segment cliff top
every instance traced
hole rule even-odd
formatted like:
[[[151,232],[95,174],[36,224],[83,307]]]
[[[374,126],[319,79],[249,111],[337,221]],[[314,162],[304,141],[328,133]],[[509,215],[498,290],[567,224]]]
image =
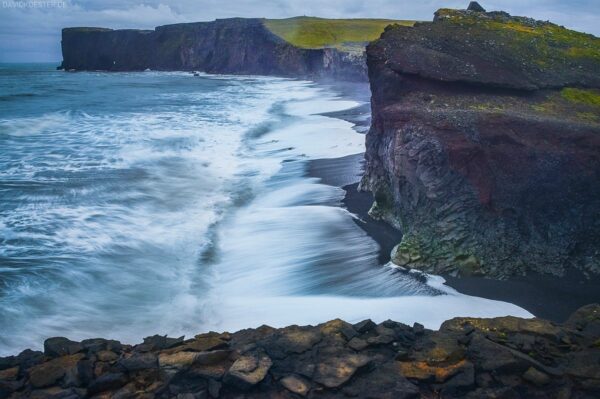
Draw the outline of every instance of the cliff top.
[[[388,25],[395,24],[406,26],[413,26],[416,21],[381,19],[329,19],[313,17],[295,17],[284,19],[265,19],[264,24],[273,33],[290,43],[301,48],[316,48],[333,47],[348,51],[358,48],[362,51],[366,43],[377,39]]]
[[[380,37],[385,28],[391,24],[406,26],[413,26],[416,21],[381,19],[332,19],[313,17],[300,16],[283,19],[235,18],[218,19],[214,21],[171,24],[156,27],[155,30],[179,30],[196,27],[205,24],[219,24],[262,23],[271,32],[278,37],[297,47],[305,49],[316,49],[332,47],[340,50],[354,52],[363,52],[366,44]],[[70,27],[63,29],[63,32],[76,33],[88,33],[122,31],[152,32],[152,30],[114,29],[95,27]]]
[[[559,88],[569,86],[588,87],[600,87],[600,39],[592,35],[578,32],[550,23],[523,17],[515,17],[503,12],[482,12],[446,9],[436,11],[434,22],[418,23],[411,29],[397,25],[391,26],[373,46],[384,46],[384,53],[392,70],[442,81],[457,81],[509,88],[531,90],[542,88]]]

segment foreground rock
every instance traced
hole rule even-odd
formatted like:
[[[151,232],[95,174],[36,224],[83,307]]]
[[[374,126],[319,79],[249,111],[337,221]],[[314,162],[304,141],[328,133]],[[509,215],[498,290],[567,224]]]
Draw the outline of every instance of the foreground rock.
[[[25,351],[19,355],[0,359],[0,398],[175,398],[182,399],[205,398],[416,398],[597,398],[600,394],[600,305],[595,304],[579,309],[563,326],[539,319],[522,319],[511,317],[488,319],[457,318],[445,322],[438,331],[427,330],[417,324],[411,327],[391,320],[378,324],[368,321],[352,325],[338,319],[313,327],[294,326],[278,329],[265,326],[232,333],[206,333],[189,340],[150,336],[141,345],[131,346],[101,339],[89,340],[78,343],[62,338],[53,338],[46,341],[45,352]]]
[[[473,4],[472,11],[439,10],[433,23],[419,23],[413,28],[392,26],[367,49],[369,75],[372,91],[372,127],[367,137],[366,170],[361,187],[374,193],[375,202],[370,214],[391,223],[403,232],[404,238],[391,255],[395,264],[430,272],[460,275],[483,275],[500,278],[531,271],[561,275],[569,268],[577,268],[586,273],[600,273],[600,222],[600,73],[600,39],[548,23],[496,12],[487,13]]]

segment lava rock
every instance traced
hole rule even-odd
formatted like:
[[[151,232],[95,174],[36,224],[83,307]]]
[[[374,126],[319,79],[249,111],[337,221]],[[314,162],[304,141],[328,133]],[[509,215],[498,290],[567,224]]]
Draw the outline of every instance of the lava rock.
[[[237,359],[233,364],[224,377],[224,381],[226,384],[234,386],[242,390],[247,390],[259,383],[265,378],[272,365],[271,359],[265,355],[244,355]]]
[[[471,1],[468,6],[467,11],[478,12],[486,12],[486,10],[476,1]]]
[[[44,355],[51,357],[58,357],[68,355],[72,355],[81,351],[84,349],[81,343],[73,341],[63,337],[53,337],[45,340],[44,345]]]

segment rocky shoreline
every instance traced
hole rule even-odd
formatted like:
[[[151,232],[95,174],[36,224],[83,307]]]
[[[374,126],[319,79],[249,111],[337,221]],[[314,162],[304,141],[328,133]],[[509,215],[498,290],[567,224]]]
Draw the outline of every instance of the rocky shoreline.
[[[208,332],[190,339],[153,336],[136,345],[125,345],[113,340],[93,339],[76,342],[63,338],[50,338],[44,342],[44,352],[27,350],[18,355],[0,359],[0,398],[176,398],[180,399],[221,398],[420,398],[596,398],[600,393],[600,304],[582,307],[562,325],[539,319],[522,319],[511,317],[488,319],[458,318],[445,322],[438,331],[427,330],[418,324],[410,326],[389,320],[378,324],[366,320],[353,325],[337,319],[315,326],[293,326],[277,329],[266,326],[229,333]]]

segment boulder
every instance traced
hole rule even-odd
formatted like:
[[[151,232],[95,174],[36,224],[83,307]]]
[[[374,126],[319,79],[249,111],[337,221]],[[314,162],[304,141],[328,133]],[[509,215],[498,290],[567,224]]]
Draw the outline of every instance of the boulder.
[[[11,381],[17,379],[20,369],[19,365],[8,369],[0,370],[0,381]]]
[[[265,378],[272,365],[272,361],[267,355],[243,355],[235,361],[224,377],[224,383],[233,386],[242,390],[247,390],[259,383]]]
[[[491,341],[480,334],[475,334],[471,341],[467,351],[469,357],[475,359],[478,368],[485,371],[498,371],[509,370],[513,372],[524,372],[530,365],[521,359],[516,357],[509,349]]]
[[[444,365],[431,365],[425,361],[419,361],[399,362],[398,365],[400,374],[409,379],[413,379],[433,383],[445,383],[449,378],[458,374],[467,372],[473,368],[473,365],[464,359],[456,363]]]
[[[310,387],[309,383],[304,379],[298,376],[290,375],[285,377],[280,380],[281,385],[291,392],[304,397],[309,393]]]
[[[68,373],[74,375],[78,375],[77,366],[78,362],[85,356],[82,354],[74,354],[74,355],[59,357],[38,365],[34,366],[28,370],[29,378],[29,382],[33,388],[41,388],[56,384],[61,379]]]
[[[226,360],[232,355],[232,351],[228,350],[214,350],[216,351],[198,352],[191,352],[181,351],[173,353],[161,353],[158,357],[158,364],[160,368],[183,369],[191,367],[192,365],[207,366],[215,365],[221,363]]]
[[[532,383],[536,385],[541,386],[548,384],[551,380],[549,376],[533,367],[530,367],[523,375],[523,379]]]
[[[314,377],[314,381],[328,388],[335,388],[339,387],[348,381],[355,373],[359,369],[368,365],[371,360],[368,356],[360,354],[347,354],[325,359],[322,363],[317,364]]]
[[[95,380],[89,385],[88,390],[88,394],[92,395],[106,391],[114,390],[119,388],[126,384],[127,380],[126,376],[122,373],[109,373],[101,376]]]
[[[118,363],[129,372],[139,371],[140,370],[158,368],[158,360],[157,356],[153,353],[133,353],[131,356],[120,359]]]
[[[368,319],[367,319],[353,325],[354,329],[358,332],[362,334],[367,332],[373,329],[377,326],[372,320]]]
[[[96,353],[103,350],[108,350],[117,353],[121,353],[123,346],[119,341],[114,340],[110,340],[99,338],[94,338],[92,339],[87,339],[82,341],[81,343],[84,349],[85,350],[91,353]]]
[[[49,357],[58,357],[68,355],[72,355],[81,351],[84,349],[82,344],[78,342],[72,341],[66,338],[62,337],[53,337],[45,340],[44,345],[44,354]]]
[[[100,350],[96,355],[99,361],[106,362],[113,362],[117,360],[118,359],[118,355],[111,351],[107,350]]]

